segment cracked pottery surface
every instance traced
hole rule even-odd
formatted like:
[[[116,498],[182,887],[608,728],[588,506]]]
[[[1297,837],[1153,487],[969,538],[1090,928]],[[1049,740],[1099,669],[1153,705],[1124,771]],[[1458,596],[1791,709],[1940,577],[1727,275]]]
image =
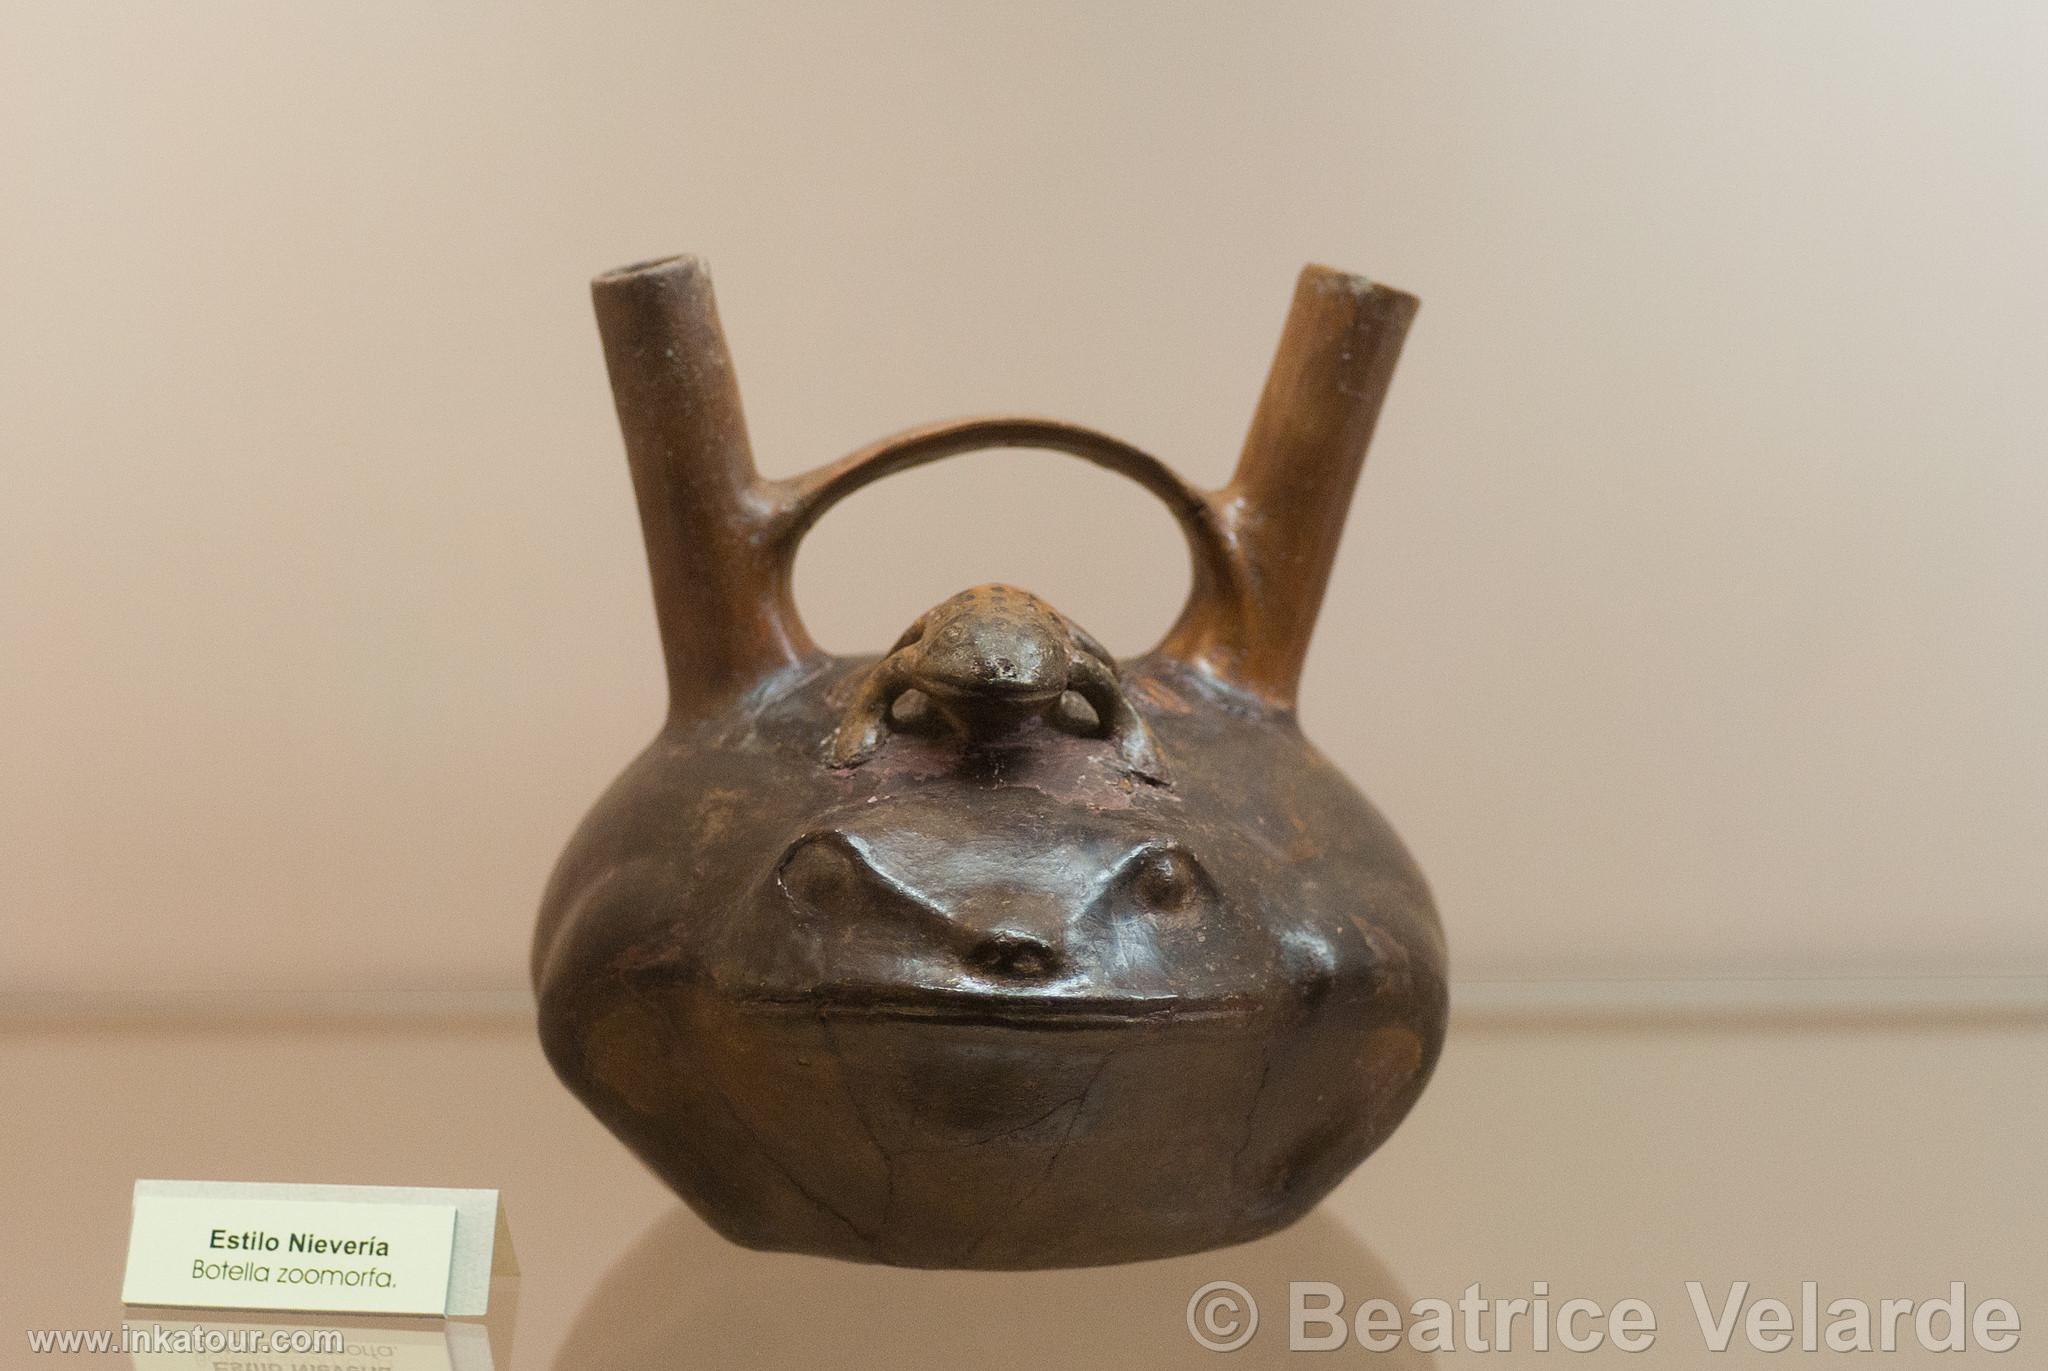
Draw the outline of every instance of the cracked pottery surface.
[[[1261,1236],[1303,1215],[1394,1129],[1423,1088],[1444,1039],[1444,945],[1425,882],[1389,826],[1297,728],[1294,689],[1355,480],[1414,300],[1323,267],[1305,270],[1238,474],[1224,491],[1195,491],[1149,455],[1086,428],[1031,417],[964,420],[902,434],[791,482],[756,475],[706,273],[686,258],[601,276],[594,289],[647,541],[672,691],[668,723],[598,803],[563,855],[544,899],[532,957],[544,1045],[559,1075],[613,1131],[723,1234],[745,1245],[912,1266],[1010,1268],[1086,1265],[1172,1255]],[[829,506],[869,480],[959,451],[988,446],[1057,447],[1122,472],[1162,497],[1183,525],[1195,571],[1189,605],[1159,648],[1121,664],[1051,606],[1014,587],[976,587],[923,615],[884,658],[833,658],[812,645],[789,600],[795,543]]]

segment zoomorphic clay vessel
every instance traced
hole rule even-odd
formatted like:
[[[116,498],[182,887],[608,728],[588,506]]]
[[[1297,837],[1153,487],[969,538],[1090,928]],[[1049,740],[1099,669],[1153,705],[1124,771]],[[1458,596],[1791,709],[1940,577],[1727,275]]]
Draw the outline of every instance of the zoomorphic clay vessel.
[[[678,258],[599,277],[594,295],[646,539],[672,698],[667,723],[597,804],[564,853],[546,894],[532,954],[545,1049],[565,1083],[720,1232],[743,1244],[913,1266],[1011,1268],[1096,1264],[1177,1254],[1263,1235],[1298,1218],[1392,1132],[1425,1086],[1445,1031],[1445,947],[1424,881],[1390,827],[1296,726],[1296,685],[1364,454],[1415,300],[1324,267],[1304,271],[1235,478],[1221,491],[1196,490],[1147,453],[1087,428],[1029,416],[967,419],[904,433],[790,481],[757,475],[707,273]],[[806,635],[790,596],[796,543],[829,507],[869,481],[955,452],[996,446],[1057,448],[1126,475],[1165,502],[1184,530],[1194,566],[1189,603],[1158,648],[1123,663],[1037,596],[1008,586],[976,587],[933,608],[882,657],[828,656]]]

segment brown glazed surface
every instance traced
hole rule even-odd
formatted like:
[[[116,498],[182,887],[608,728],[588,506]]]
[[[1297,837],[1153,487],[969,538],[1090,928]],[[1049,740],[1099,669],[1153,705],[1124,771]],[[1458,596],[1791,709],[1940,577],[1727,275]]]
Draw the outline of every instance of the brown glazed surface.
[[[595,806],[561,859],[544,900],[532,955],[544,1046],[558,1073],[611,1129],[725,1235],[746,1245],[913,1266],[1007,1268],[1085,1265],[1165,1256],[1250,1239],[1298,1219],[1393,1130],[1424,1086],[1445,1034],[1445,947],[1424,881],[1390,827],[1296,727],[1294,690],[1357,474],[1414,300],[1322,267],[1305,270],[1237,475],[1223,491],[1197,492],[1150,456],[1085,428],[1027,417],[958,421],[900,435],[791,482],[756,475],[706,274],[681,258],[600,277],[594,289],[646,537],[671,686],[668,724]],[[883,658],[832,658],[810,643],[789,598],[795,544],[827,507],[871,479],[956,452],[984,446],[1056,447],[1126,474],[1165,500],[1186,531],[1195,570],[1189,604],[1158,649],[1119,666],[1083,629],[1020,588],[980,586],[928,611]]]

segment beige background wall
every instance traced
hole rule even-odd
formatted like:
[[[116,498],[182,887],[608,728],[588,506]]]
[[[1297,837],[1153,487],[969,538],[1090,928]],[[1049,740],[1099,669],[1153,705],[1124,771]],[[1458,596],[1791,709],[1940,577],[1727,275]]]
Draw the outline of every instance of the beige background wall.
[[[994,407],[1066,414],[1138,440],[1207,482],[1226,474],[1300,262],[1327,260],[1414,290],[1426,301],[1361,491],[1304,694],[1310,730],[1394,817],[1433,876],[1465,977],[2048,971],[2048,265],[2048,12],[2033,4],[1082,5],[77,5],[13,2],[0,24],[0,989],[516,986],[540,882],[580,810],[657,724],[661,684],[639,547],[583,285],[599,269],[678,249],[712,260],[764,467],[788,473],[912,421]],[[996,454],[885,484],[830,519],[802,563],[801,601],[828,645],[879,646],[926,603],[976,578],[1038,587],[1122,650],[1142,647],[1169,621],[1187,576],[1169,521],[1140,492],[1060,458]]]

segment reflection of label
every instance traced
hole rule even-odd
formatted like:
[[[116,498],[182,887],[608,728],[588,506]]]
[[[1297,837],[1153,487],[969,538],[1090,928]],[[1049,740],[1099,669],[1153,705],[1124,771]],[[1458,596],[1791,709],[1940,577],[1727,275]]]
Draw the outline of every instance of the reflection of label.
[[[454,1205],[380,1202],[136,1195],[123,1297],[124,1303],[168,1306],[435,1314],[446,1312],[456,1212]]]
[[[218,1342],[239,1349],[225,1360],[219,1351],[130,1351],[133,1371],[219,1371],[224,1366],[318,1367],[322,1371],[493,1371],[488,1335],[483,1324],[459,1323],[405,1327],[351,1327],[334,1330],[342,1336],[342,1349],[307,1355],[289,1354],[281,1350],[294,1345],[293,1339],[313,1328],[311,1323],[293,1325],[213,1322],[198,1327]],[[166,1325],[161,1339],[168,1343],[184,1325]]]

